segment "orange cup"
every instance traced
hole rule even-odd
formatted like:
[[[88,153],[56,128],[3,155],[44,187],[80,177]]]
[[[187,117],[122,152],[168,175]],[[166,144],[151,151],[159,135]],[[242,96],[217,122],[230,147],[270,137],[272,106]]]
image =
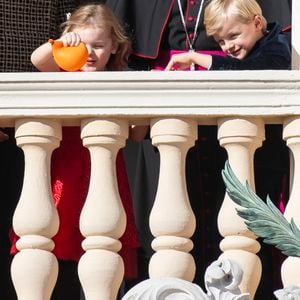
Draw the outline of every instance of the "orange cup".
[[[86,62],[88,58],[88,51],[84,43],[82,42],[77,46],[72,46],[64,47],[63,42],[56,40],[49,39],[49,41],[52,45],[52,50],[54,59],[57,65],[62,69],[70,72],[79,71]]]

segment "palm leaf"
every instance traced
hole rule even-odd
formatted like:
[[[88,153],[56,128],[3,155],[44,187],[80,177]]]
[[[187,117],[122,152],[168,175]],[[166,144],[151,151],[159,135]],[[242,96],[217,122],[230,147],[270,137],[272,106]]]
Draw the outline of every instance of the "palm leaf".
[[[252,191],[247,181],[244,186],[237,178],[231,168],[227,160],[222,175],[226,188],[228,194],[233,201],[242,208],[237,208],[238,215],[244,219],[247,227],[257,235],[262,238],[265,243],[271,244],[278,248],[286,255],[300,257],[300,231],[292,218],[290,224],[287,220],[267,196],[266,203]]]

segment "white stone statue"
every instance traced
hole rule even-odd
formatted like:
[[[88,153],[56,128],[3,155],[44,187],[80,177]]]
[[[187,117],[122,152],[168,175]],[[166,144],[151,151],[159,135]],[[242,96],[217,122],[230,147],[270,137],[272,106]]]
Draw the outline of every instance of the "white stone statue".
[[[205,285],[207,290],[207,294],[197,285],[181,279],[168,277],[164,278],[149,279],[140,283],[131,289],[121,300],[249,300],[249,294],[241,294],[238,286],[242,278],[242,271],[237,263],[236,263],[231,260],[217,260],[208,267],[205,273]]]
[[[282,289],[275,291],[274,294],[278,300],[300,300],[300,285],[296,286],[292,286]]]

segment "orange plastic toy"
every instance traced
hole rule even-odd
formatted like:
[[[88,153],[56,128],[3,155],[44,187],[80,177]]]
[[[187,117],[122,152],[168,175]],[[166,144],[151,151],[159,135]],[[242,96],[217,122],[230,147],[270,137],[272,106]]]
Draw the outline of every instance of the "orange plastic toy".
[[[62,42],[60,41],[50,39],[49,41],[52,45],[52,50],[54,59],[57,65],[62,69],[69,72],[76,71],[80,70],[81,68],[86,62],[88,58],[88,51],[84,43],[81,42],[78,46],[74,46],[64,47]]]

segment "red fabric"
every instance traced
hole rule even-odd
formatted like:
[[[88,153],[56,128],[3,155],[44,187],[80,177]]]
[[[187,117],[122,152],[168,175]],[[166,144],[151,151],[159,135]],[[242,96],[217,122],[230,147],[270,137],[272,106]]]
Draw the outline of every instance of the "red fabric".
[[[63,138],[60,147],[53,152],[51,163],[51,180],[53,196],[60,220],[60,227],[58,232],[53,239],[55,243],[55,248],[53,251],[57,258],[63,260],[73,260],[78,261],[84,252],[81,247],[81,243],[83,239],[79,229],[79,221],[80,213],[85,201],[88,192],[90,172],[90,159],[88,150],[82,144],[79,127],[63,127]],[[124,234],[121,239],[122,245],[122,249],[120,253],[123,258],[125,266],[125,278],[133,279],[137,277],[137,266],[136,251],[139,246],[135,224],[131,197],[123,155],[121,149],[117,156],[116,164],[117,168],[117,178],[120,196],[127,215],[127,226]],[[11,253],[14,254],[18,251],[15,246],[18,237],[13,233],[11,237],[12,242]]]
[[[282,32],[291,32],[291,28],[292,30],[291,25],[289,25],[287,26],[283,28],[282,27]]]
[[[279,197],[277,206],[282,214],[284,213],[287,204],[287,200],[289,197],[288,180],[287,176],[283,176],[282,181],[281,187],[281,191]]]

